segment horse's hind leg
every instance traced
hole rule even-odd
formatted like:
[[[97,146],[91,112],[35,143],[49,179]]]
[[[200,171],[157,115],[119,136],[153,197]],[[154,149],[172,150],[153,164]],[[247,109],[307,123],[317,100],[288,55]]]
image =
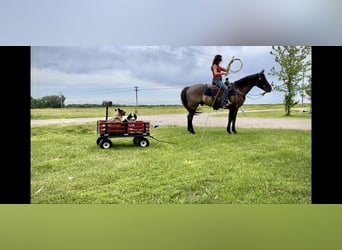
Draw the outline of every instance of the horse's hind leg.
[[[193,121],[194,113],[192,113],[190,112],[187,117],[188,127],[188,131],[194,134],[195,134],[195,130],[194,132],[192,121]]]

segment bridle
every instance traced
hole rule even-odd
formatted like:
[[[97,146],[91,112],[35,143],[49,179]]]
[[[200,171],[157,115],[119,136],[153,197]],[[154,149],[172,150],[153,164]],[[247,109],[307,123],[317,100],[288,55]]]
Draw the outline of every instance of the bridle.
[[[263,92],[258,94],[252,95],[255,96],[260,96],[257,98],[253,98],[256,99],[258,99],[265,95],[267,92],[265,91]],[[257,82],[261,80],[260,72],[259,75],[259,76],[257,80],[256,81],[255,87],[256,86],[258,86]],[[249,96],[251,95],[251,94],[250,93],[247,97],[251,99],[254,99]]]
[[[236,88],[235,83],[234,81],[232,84],[233,89],[235,90],[236,94],[242,96],[243,98],[247,98],[246,97],[250,99],[258,99],[265,95],[267,92],[265,91],[261,93],[253,95],[249,93],[249,92],[245,94],[240,91],[240,90]],[[256,82],[254,86],[258,86],[258,81],[262,80],[261,79],[260,73],[259,72],[259,76],[256,80]],[[255,98],[249,97],[252,95],[253,96],[258,96]]]

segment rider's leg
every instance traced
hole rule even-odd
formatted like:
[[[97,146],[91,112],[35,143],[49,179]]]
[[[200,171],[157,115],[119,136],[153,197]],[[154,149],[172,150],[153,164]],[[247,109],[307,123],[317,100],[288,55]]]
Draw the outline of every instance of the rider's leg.
[[[222,81],[222,79],[218,78],[214,80],[215,84],[215,85],[223,90],[223,94],[221,102],[222,107],[228,106],[227,105],[229,101],[228,100],[228,88]]]

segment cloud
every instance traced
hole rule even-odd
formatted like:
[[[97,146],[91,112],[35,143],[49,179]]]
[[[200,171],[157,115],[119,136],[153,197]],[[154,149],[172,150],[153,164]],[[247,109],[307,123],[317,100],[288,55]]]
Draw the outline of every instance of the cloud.
[[[211,1],[182,1],[178,0],[170,1],[147,0],[143,1],[78,0],[66,1],[67,0],[53,1],[39,0],[23,1],[14,0],[10,1],[2,1],[0,11],[0,43],[8,45],[27,45],[31,46],[47,45],[51,46],[76,45],[171,45],[183,46],[188,45],[230,45],[247,46],[264,45],[340,45],[342,37],[340,30],[341,17],[340,12],[342,2],[335,0],[306,0],[298,1],[294,0],[282,1],[261,0],[257,1],[248,0],[232,1],[221,0]]]
[[[179,93],[183,87],[197,83],[210,83],[212,76],[210,68],[214,55],[219,54],[223,56],[222,66],[226,67],[228,63],[233,56],[242,60],[243,66],[240,72],[228,75],[231,82],[251,74],[255,74],[265,68],[266,75],[275,64],[273,56],[269,54],[272,47],[268,46],[31,46],[31,94],[33,98],[40,98],[44,96],[63,93],[66,98],[66,104],[79,103],[100,103],[105,99],[114,99],[123,104],[135,104],[135,85],[139,88],[139,99],[142,104],[180,104]],[[248,100],[253,103],[267,101],[275,103],[283,102],[278,95],[272,93],[269,97],[258,100]],[[269,82],[277,82],[274,78],[268,76]],[[239,65],[234,63],[232,68],[236,69]],[[254,87],[250,93],[258,93]]]

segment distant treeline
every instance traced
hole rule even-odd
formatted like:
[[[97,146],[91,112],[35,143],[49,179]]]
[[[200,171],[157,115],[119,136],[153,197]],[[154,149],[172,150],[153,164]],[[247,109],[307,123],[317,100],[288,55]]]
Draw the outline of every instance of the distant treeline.
[[[54,95],[50,96],[46,96],[38,99],[33,99],[35,98],[31,97],[31,108],[82,108],[101,107],[104,105],[100,104],[64,104],[66,98],[62,95]],[[139,107],[151,107],[176,106],[180,106],[178,105],[166,105],[163,104],[159,105],[139,105]],[[116,104],[112,104],[112,106],[129,107],[136,106],[134,105]]]

